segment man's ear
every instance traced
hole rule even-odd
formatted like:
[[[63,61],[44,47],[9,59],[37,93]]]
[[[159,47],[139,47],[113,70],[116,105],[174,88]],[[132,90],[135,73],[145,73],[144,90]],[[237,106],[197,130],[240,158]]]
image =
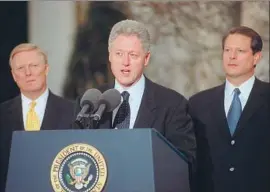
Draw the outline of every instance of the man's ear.
[[[258,64],[262,57],[262,53],[260,52],[258,52],[254,54],[254,59],[253,64],[254,62],[254,66],[255,68],[257,64]]]
[[[145,60],[144,65],[145,67],[148,66],[150,60],[151,54],[150,52],[147,52],[145,56]]]
[[[45,75],[48,76],[49,70],[49,64],[45,64]]]

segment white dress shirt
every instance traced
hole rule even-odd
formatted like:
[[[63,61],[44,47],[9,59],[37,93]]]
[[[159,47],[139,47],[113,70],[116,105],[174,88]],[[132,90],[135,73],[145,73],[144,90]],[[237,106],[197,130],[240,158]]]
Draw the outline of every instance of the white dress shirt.
[[[39,118],[41,127],[42,123],[44,116],[45,111],[48,97],[49,93],[49,91],[47,88],[45,91],[40,97],[35,100],[36,102],[35,111],[37,114]],[[22,104],[23,119],[24,123],[24,127],[26,127],[27,114],[29,110],[30,106],[30,103],[33,101],[25,96],[26,95],[21,94]]]
[[[145,79],[144,75],[142,75],[138,82],[131,86],[132,87],[124,88],[115,80],[115,86],[114,88],[118,90],[121,94],[123,91],[127,91],[130,95],[129,97],[130,113],[130,127],[128,128],[132,129],[134,126],[137,116],[141,102],[145,87]],[[112,116],[113,121],[120,106],[123,100],[122,96],[121,98],[121,102],[117,108],[113,110],[113,118]]]
[[[235,88],[239,88],[240,92],[241,92],[239,96],[240,102],[241,102],[242,110],[242,112],[246,104],[253,86],[255,81],[255,77],[253,74],[253,76],[243,83],[238,87],[233,86],[226,78],[225,89],[224,105],[226,116],[227,116],[229,109],[233,99],[234,94],[234,90]]]

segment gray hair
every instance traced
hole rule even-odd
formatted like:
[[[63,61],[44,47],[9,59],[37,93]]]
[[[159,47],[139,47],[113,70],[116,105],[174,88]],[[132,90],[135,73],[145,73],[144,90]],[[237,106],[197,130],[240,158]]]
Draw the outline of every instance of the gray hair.
[[[134,20],[130,20],[126,19],[128,20],[123,20],[117,23],[113,26],[109,36],[108,44],[109,52],[111,48],[114,40],[120,35],[136,35],[141,41],[144,51],[146,52],[150,51],[150,36],[149,32],[145,26],[144,24]]]
[[[28,51],[32,51],[32,50],[36,51],[42,55],[44,60],[45,64],[48,64],[48,58],[45,52],[40,48],[36,45],[31,43],[22,43],[18,45],[11,51],[9,60],[10,66],[11,66],[13,58],[16,54],[21,52]]]

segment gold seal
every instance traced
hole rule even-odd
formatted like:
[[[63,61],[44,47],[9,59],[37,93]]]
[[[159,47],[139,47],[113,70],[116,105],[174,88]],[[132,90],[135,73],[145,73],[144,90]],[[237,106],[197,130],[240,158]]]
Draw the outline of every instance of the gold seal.
[[[63,149],[58,153],[53,162],[51,168],[51,182],[54,192],[75,192],[79,191],[90,192],[101,192],[106,184],[107,176],[107,167],[105,159],[101,153],[94,147],[87,144],[80,143],[76,143],[68,146]]]

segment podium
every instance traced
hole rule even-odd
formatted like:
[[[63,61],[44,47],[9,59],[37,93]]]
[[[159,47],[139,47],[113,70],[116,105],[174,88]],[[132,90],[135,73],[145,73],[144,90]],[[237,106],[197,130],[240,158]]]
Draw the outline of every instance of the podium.
[[[54,191],[59,192],[65,191],[70,192],[98,192],[102,191],[107,192],[189,192],[189,174],[187,162],[182,154],[173,147],[160,133],[153,129],[123,129],[119,130],[111,129],[85,130],[53,130],[32,132],[18,131],[14,132],[13,134],[6,188],[6,192],[50,192]]]

